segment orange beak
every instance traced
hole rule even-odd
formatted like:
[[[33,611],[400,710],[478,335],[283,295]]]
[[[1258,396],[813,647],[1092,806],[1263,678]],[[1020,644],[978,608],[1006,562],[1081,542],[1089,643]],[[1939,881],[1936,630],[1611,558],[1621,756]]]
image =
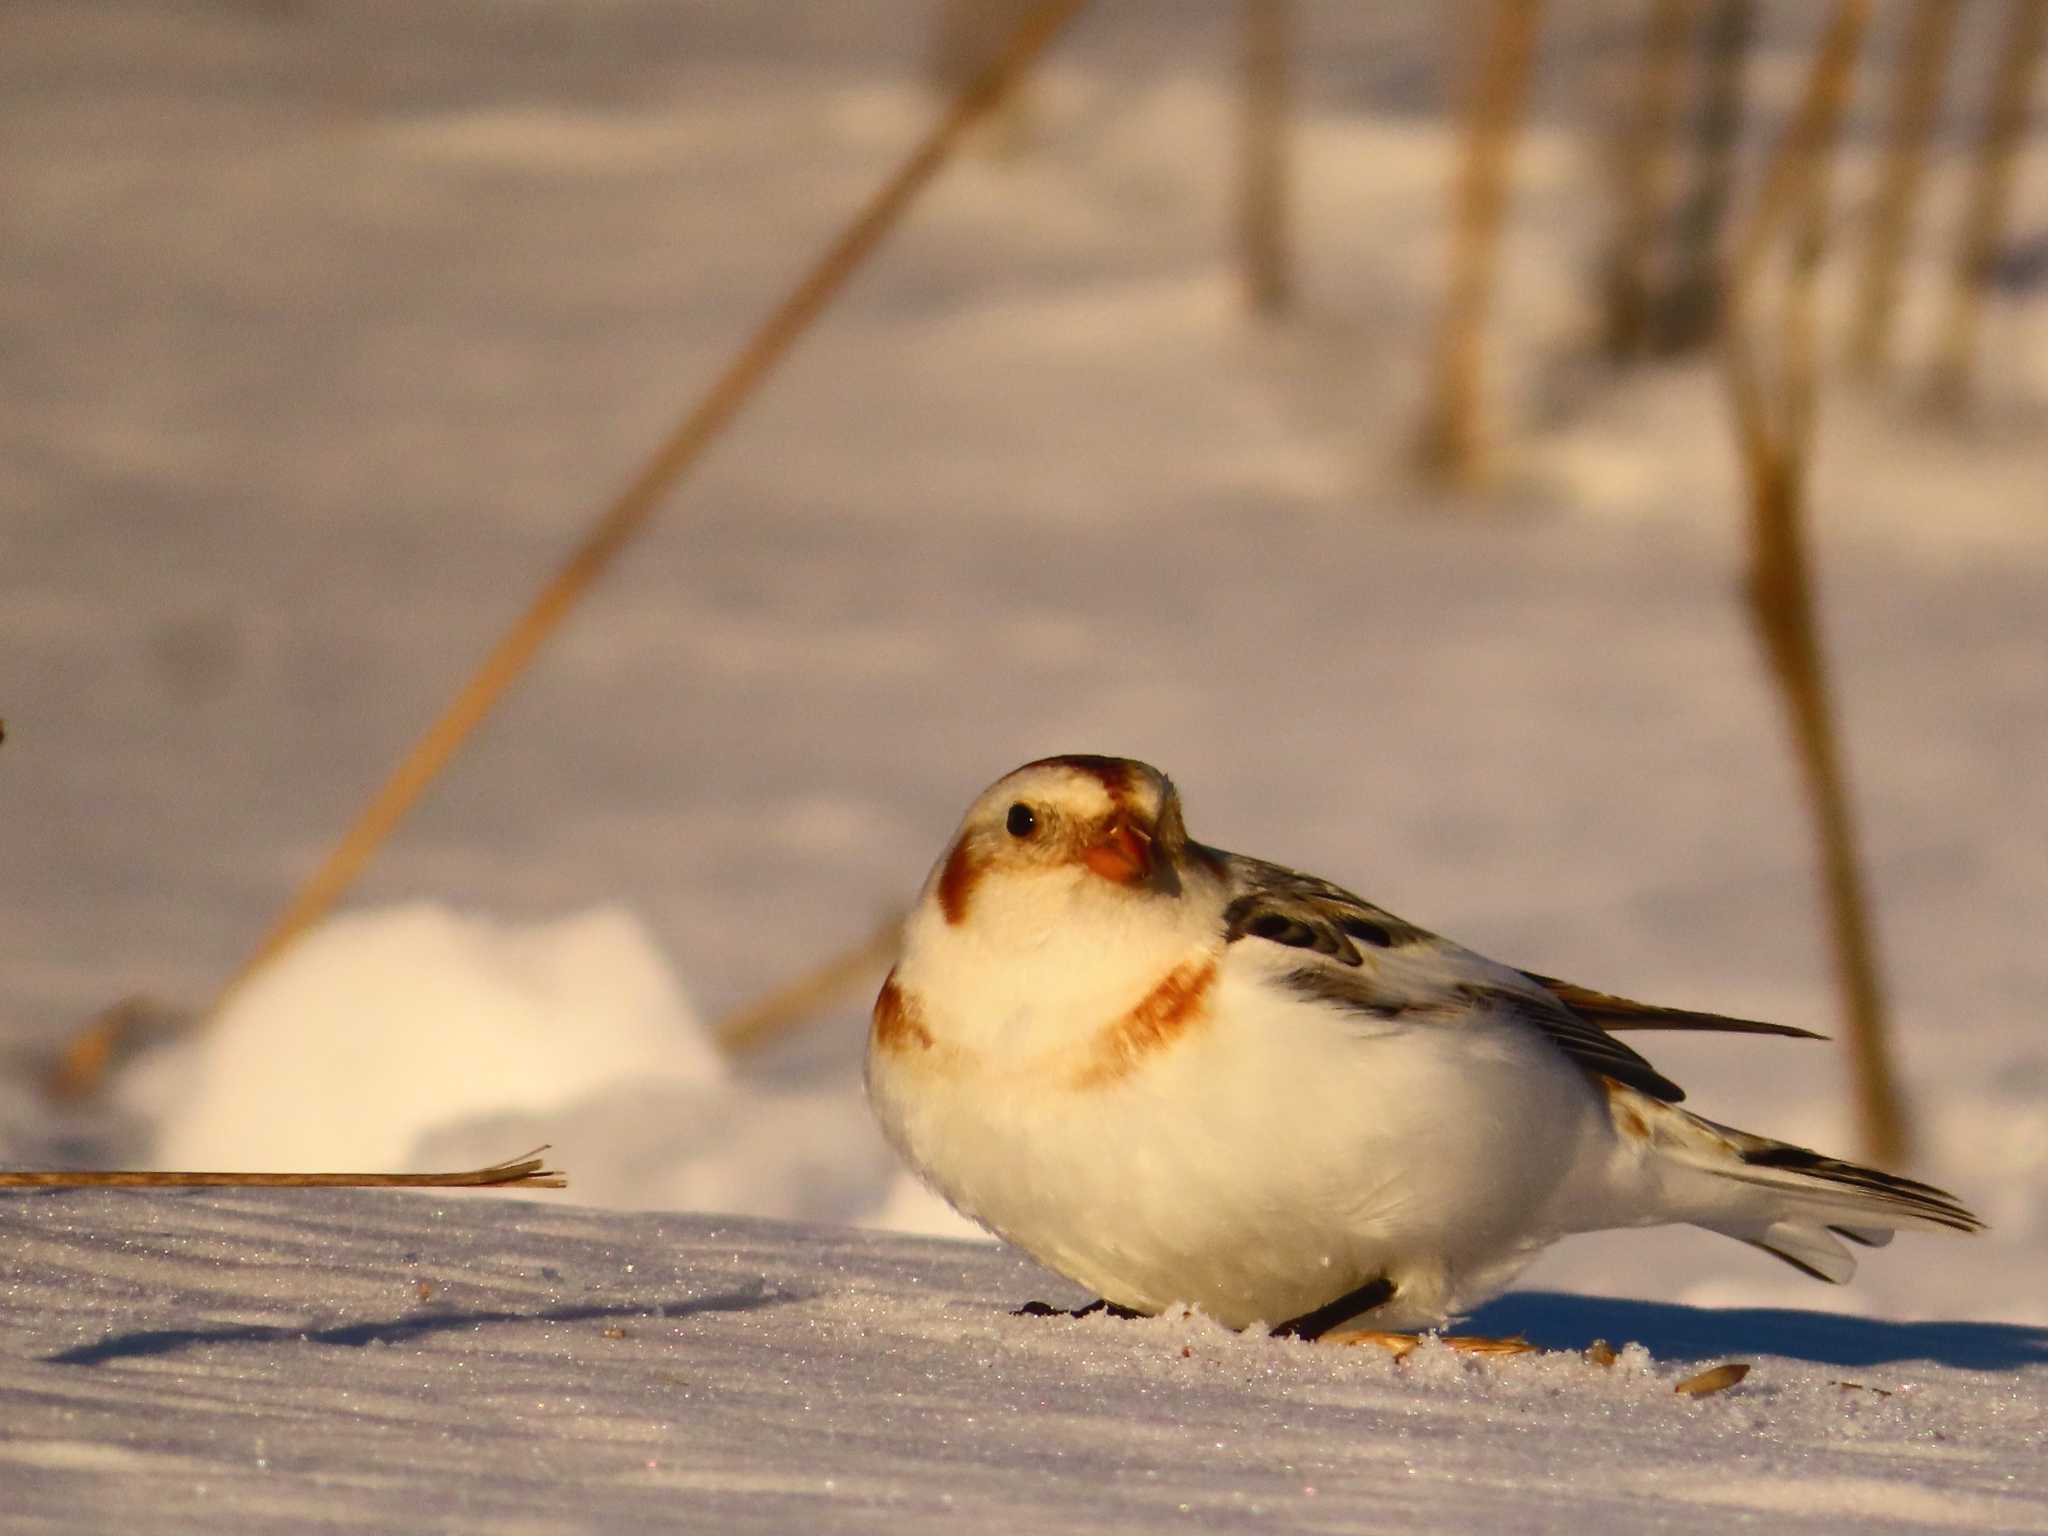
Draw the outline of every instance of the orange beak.
[[[1102,840],[1084,851],[1081,858],[1090,870],[1107,879],[1124,884],[1133,884],[1149,879],[1152,870],[1151,835],[1119,815],[1112,823]]]

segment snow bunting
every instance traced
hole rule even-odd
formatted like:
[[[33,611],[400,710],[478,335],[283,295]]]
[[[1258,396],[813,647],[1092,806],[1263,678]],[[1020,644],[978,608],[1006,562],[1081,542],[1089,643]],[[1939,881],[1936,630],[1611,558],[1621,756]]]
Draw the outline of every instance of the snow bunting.
[[[1233,1328],[1261,1324],[1310,1337],[1352,1320],[1383,1330],[1438,1326],[1495,1295],[1545,1246],[1571,1233],[1685,1221],[1740,1239],[1826,1281],[1847,1280],[1855,1263],[1841,1239],[1874,1246],[1898,1228],[1976,1230],[1982,1223],[1942,1190],[1716,1124],[1677,1107],[1682,1091],[1610,1032],[1631,1029],[1719,1030],[1815,1038],[1795,1028],[1650,1006],[1496,963],[1405,922],[1330,882],[1190,840],[1172,783],[1145,763],[1068,755],[1031,763],[1001,779],[972,805],[907,924],[902,955],[876,1001],[865,1064],[869,1096],[886,1134],[906,1160],[960,1211],[1119,1308],[1147,1314],[1190,1303]]]

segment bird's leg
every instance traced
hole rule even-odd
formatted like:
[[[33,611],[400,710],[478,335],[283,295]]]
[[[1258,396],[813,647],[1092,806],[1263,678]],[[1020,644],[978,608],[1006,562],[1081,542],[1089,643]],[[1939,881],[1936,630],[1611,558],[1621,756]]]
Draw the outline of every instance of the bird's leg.
[[[1281,1324],[1271,1331],[1275,1337],[1296,1337],[1312,1341],[1324,1338],[1340,1323],[1382,1305],[1394,1295],[1395,1287],[1392,1281],[1383,1276],[1366,1282],[1323,1306]]]
[[[1392,1281],[1380,1276],[1320,1307],[1273,1329],[1274,1336],[1296,1337],[1338,1345],[1375,1344],[1390,1351],[1398,1359],[1404,1358],[1421,1343],[1423,1335],[1338,1326],[1353,1318],[1384,1305],[1396,1292]],[[1455,1335],[1438,1335],[1442,1342],[1456,1351],[1475,1354],[1515,1354],[1533,1352],[1535,1348],[1520,1338],[1502,1339]]]
[[[1099,1298],[1083,1307],[1076,1309],[1059,1309],[1040,1301],[1030,1301],[1012,1312],[1013,1316],[1082,1318],[1101,1313],[1123,1320],[1132,1320],[1146,1315]]]

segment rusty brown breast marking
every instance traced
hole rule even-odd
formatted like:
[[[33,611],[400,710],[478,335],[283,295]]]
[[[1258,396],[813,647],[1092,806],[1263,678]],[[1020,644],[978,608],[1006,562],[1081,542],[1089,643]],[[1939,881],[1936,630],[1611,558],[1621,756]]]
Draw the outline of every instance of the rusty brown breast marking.
[[[1086,1063],[1074,1077],[1076,1088],[1104,1088],[1127,1077],[1145,1060],[1171,1046],[1206,1015],[1206,997],[1218,974],[1216,957],[1206,955],[1175,967],[1137,1004],[1106,1027],[1096,1038]]]
[[[877,997],[872,1016],[871,1042],[878,1051],[900,1053],[912,1050],[927,1051],[933,1049],[934,1039],[924,1021],[921,1007],[914,995],[905,992],[898,984],[893,968]]]

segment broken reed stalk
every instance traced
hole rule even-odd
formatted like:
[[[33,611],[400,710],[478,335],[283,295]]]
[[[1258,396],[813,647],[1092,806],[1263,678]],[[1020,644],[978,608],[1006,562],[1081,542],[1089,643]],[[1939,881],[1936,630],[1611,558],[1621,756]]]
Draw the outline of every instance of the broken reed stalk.
[[[1991,98],[1977,155],[1961,237],[1952,271],[1947,313],[1930,380],[1930,394],[1934,407],[1954,414],[1966,408],[1970,400],[1975,349],[1984,297],[1992,276],[2010,209],[2012,185],[2028,113],[2032,82],[2048,31],[2048,0],[2011,0],[2007,23],[1998,53]]]
[[[542,1147],[529,1154],[475,1170],[449,1173],[350,1173],[181,1172],[140,1170],[0,1171],[0,1188],[26,1188],[564,1188],[568,1182],[562,1173],[545,1167],[540,1155],[549,1149]]]
[[[1507,194],[1509,166],[1536,52],[1542,9],[1540,0],[1494,0],[1466,105],[1463,153],[1455,195],[1451,275],[1435,347],[1431,390],[1417,444],[1418,463],[1427,476],[1447,484],[1470,484],[1479,479],[1482,465],[1483,343]]]
[[[1864,1150],[1879,1162],[1905,1157],[1909,1129],[1888,1052],[1886,1014],[1829,686],[1824,668],[1803,523],[1817,393],[1812,293],[1828,226],[1828,170],[1870,13],[1870,0],[1841,0],[1831,17],[1795,113],[1771,158],[1758,202],[1733,256],[1723,354],[1750,503],[1750,606],[1784,704],[1814,820]],[[1782,230],[1791,236],[1774,376],[1769,378],[1749,328],[1764,260]]]
[[[1647,341],[1650,312],[1652,259],[1666,193],[1665,187],[1688,32],[1694,22],[1698,0],[1653,0],[1640,49],[1633,100],[1618,118],[1618,131],[1610,141],[1611,172],[1617,213],[1606,265],[1603,348],[1616,363],[1638,356]]]
[[[1674,221],[1672,276],[1654,304],[1649,325],[1651,350],[1663,356],[1682,354],[1709,342],[1721,321],[1724,231],[1736,181],[1746,86],[1747,63],[1755,32],[1755,0],[1711,0],[1701,43],[1701,85],[1690,138],[1689,189]]]
[[[1894,84],[1881,182],[1874,205],[1855,304],[1849,352],[1851,365],[1867,377],[1876,377],[1887,366],[1899,286],[1899,271],[1924,174],[1929,136],[1937,119],[1961,0],[1916,0],[1894,66]]]
[[[213,1016],[242,983],[334,907],[431,784],[551,635],[889,232],[975,124],[995,108],[1088,0],[1042,0],[1011,35],[1007,45],[958,93],[945,113],[756,331],[625,489],[593,524],[588,534],[408,753],[220,991],[208,1016]],[[97,1086],[121,1041],[105,1016],[72,1040],[51,1082],[54,1093],[75,1098]]]
[[[1288,232],[1289,186],[1287,140],[1291,93],[1290,68],[1295,26],[1294,0],[1240,0],[1243,92],[1238,230],[1244,294],[1249,309],[1261,316],[1274,316],[1289,306],[1293,293]]]
[[[717,1023],[716,1036],[723,1049],[732,1054],[757,1048],[832,1005],[866,978],[894,963],[901,944],[903,913],[893,913],[865,940],[839,953],[775,991],[728,1014]]]

